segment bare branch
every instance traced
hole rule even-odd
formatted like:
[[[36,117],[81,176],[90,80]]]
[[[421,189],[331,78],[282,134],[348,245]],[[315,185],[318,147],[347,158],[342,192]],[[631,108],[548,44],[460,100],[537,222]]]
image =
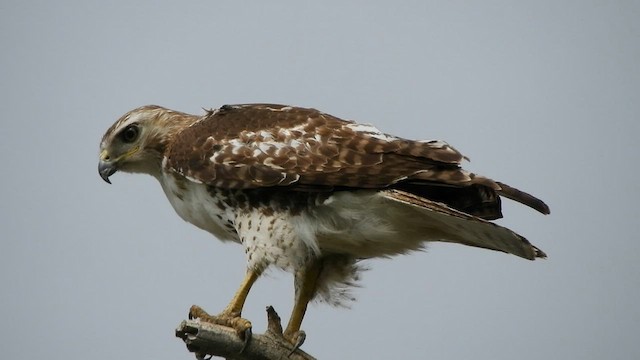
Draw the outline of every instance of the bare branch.
[[[203,359],[207,355],[222,357],[231,360],[255,359],[260,360],[316,360],[312,356],[299,349],[292,353],[293,345],[283,338],[279,315],[271,307],[267,307],[268,329],[264,334],[253,334],[245,349],[241,352],[245,342],[238,337],[233,329],[223,326],[197,320],[183,320],[176,330],[176,336],[183,339],[189,351],[195,353],[197,359]]]

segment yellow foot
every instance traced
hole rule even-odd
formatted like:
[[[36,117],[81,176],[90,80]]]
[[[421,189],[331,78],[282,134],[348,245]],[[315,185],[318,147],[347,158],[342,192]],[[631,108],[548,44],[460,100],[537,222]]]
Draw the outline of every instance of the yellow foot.
[[[251,337],[252,333],[252,325],[250,321],[240,317],[240,313],[233,313],[223,312],[214,316],[209,314],[197,305],[192,305],[188,315],[189,319],[199,319],[202,321],[233,328],[244,343],[241,353],[243,352]]]

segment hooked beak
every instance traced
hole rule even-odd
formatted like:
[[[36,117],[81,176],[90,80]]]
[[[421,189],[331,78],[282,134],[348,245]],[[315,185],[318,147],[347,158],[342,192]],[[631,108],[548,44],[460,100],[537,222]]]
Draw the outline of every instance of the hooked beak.
[[[102,179],[106,182],[110,184],[111,184],[109,177],[114,174],[117,170],[117,166],[113,163],[102,160],[99,161],[98,170],[99,174]]]

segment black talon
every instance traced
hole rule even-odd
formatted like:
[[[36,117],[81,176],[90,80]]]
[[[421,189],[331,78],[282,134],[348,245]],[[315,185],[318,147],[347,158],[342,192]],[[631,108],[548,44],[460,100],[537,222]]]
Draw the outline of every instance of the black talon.
[[[197,360],[211,360],[213,357],[213,355],[209,355],[209,357],[207,357],[207,354],[197,353],[195,355]]]
[[[252,332],[251,328],[249,328],[245,330],[243,334],[244,342],[242,347],[239,353],[242,354],[245,350],[247,347],[252,336]]]
[[[296,342],[293,348],[289,353],[287,356],[288,357],[289,357],[297,350],[302,346],[306,339],[306,333],[303,331],[298,331],[298,332],[296,335]]]

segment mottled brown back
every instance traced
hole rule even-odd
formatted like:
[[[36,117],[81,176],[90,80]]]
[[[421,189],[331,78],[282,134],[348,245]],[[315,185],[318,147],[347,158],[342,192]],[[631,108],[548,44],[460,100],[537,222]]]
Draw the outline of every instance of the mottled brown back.
[[[267,104],[249,104],[245,105],[227,105],[209,112],[193,125],[179,133],[166,152],[166,166],[193,180],[220,188],[241,189],[277,186],[286,186],[294,190],[323,191],[350,188],[384,188],[395,187],[448,205],[459,210],[487,219],[500,218],[500,185],[492,180],[470,173],[459,167],[464,157],[455,149],[442,141],[412,141],[385,134],[373,127],[343,120],[313,109]],[[527,198],[515,196],[516,201]],[[538,203],[535,208],[543,212]]]

